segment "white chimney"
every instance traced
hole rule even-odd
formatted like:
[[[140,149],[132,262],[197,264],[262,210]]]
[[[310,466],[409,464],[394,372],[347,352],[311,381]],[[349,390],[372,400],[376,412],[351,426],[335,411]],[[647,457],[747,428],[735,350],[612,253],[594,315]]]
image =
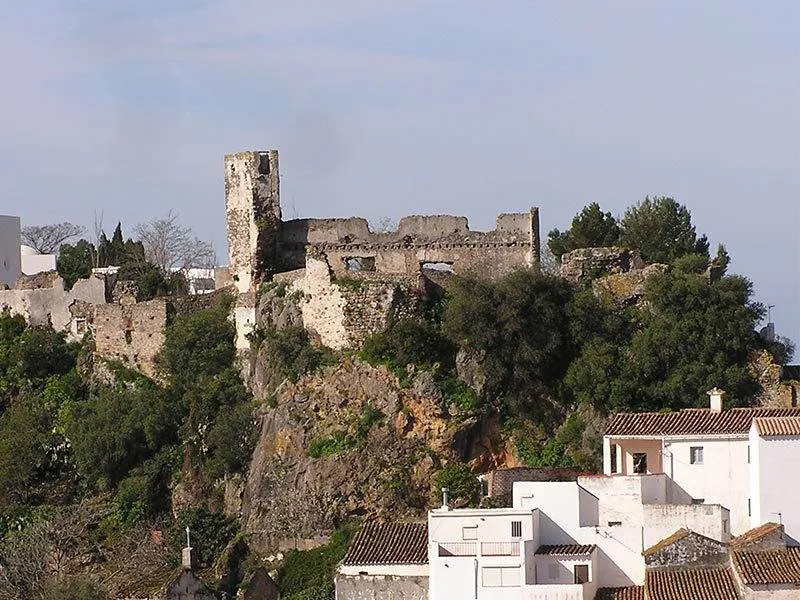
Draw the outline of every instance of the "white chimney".
[[[722,398],[725,393],[724,391],[716,387],[707,392],[710,402],[709,407],[711,412],[716,412],[718,413],[722,411]]]
[[[192,548],[190,542],[190,531],[188,525],[186,528],[186,546],[182,550],[182,565],[184,569],[188,570],[192,570],[193,566]]]
[[[449,502],[449,488],[443,486],[442,490],[442,505],[441,509],[446,511],[450,511]]]

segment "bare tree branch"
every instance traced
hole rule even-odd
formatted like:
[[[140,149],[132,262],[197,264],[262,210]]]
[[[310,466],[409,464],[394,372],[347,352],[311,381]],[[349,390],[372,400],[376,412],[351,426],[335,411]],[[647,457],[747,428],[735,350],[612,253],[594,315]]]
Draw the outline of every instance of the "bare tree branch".
[[[49,254],[57,252],[61,244],[83,233],[84,229],[83,227],[67,222],[40,226],[27,226],[21,229],[21,237],[23,242],[42,254]]]
[[[216,261],[216,254],[212,244],[195,237],[191,229],[180,224],[179,215],[171,210],[166,216],[137,225],[135,232],[139,240],[144,245],[146,257],[149,261],[167,271],[175,269],[204,268],[212,268]]]

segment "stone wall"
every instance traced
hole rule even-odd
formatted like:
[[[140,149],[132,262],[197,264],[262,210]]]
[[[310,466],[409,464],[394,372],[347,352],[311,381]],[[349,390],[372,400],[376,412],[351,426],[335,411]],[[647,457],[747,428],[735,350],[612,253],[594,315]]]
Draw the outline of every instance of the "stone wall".
[[[278,155],[276,150],[265,152],[243,152],[225,156],[226,225],[229,257],[230,276],[240,292],[248,292],[251,287],[278,270],[277,242],[280,231],[281,216]]]
[[[54,330],[66,332],[68,339],[72,341],[80,339],[91,321],[91,311],[87,310],[87,305],[103,305],[106,300],[106,284],[104,278],[95,276],[77,281],[70,291],[64,291],[63,280],[54,273],[46,273],[36,277],[20,278],[21,289],[0,290],[0,311],[8,310],[13,314],[18,314],[24,317],[27,323],[33,326],[52,326]]]
[[[580,283],[584,279],[623,273],[644,268],[645,264],[642,260],[638,252],[619,247],[599,247],[595,248],[580,248],[565,254],[561,258],[560,272],[562,277],[574,284]]]
[[[154,361],[164,342],[168,311],[167,300],[162,297],[144,302],[136,303],[129,299],[119,304],[106,304],[97,306],[93,326],[97,354],[104,358],[117,361],[150,377],[157,377]]]
[[[649,552],[644,555],[645,564],[648,569],[679,568],[706,568],[727,565],[729,560],[728,545],[703,536],[693,532],[688,532],[684,537],[653,552]]]
[[[345,219],[306,219],[283,222],[280,243],[281,263],[285,269],[302,268],[308,246],[312,246],[327,255],[332,270],[337,273],[352,271],[355,262],[358,270],[387,274],[415,275],[425,263],[443,263],[451,266],[454,273],[478,272],[489,277],[500,276],[518,268],[539,266],[539,236],[538,209],[534,208],[527,213],[503,214],[497,217],[495,230],[488,232],[470,231],[466,217],[450,216],[411,216],[401,219],[397,231],[382,233],[373,233],[365,219],[356,217]]]
[[[800,381],[785,377],[783,368],[775,362],[769,351],[764,350],[759,352],[753,352],[748,358],[748,364],[753,375],[757,380],[760,386],[760,390],[757,396],[757,403],[762,406],[773,407],[793,407],[798,405],[798,396],[800,396]]]
[[[347,575],[337,575],[335,579],[336,592],[335,596],[336,600],[428,600],[428,577],[424,577],[360,575],[355,576]]]

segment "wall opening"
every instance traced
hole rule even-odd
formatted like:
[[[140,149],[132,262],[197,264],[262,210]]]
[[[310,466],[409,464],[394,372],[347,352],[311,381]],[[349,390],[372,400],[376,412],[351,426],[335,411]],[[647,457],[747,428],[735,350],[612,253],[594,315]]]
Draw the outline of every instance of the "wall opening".
[[[447,273],[454,274],[453,263],[443,262],[426,262],[421,264],[421,269],[426,270],[433,271],[439,273]]]
[[[375,257],[348,257],[343,259],[347,270],[353,272],[374,272],[376,269],[376,264]]]

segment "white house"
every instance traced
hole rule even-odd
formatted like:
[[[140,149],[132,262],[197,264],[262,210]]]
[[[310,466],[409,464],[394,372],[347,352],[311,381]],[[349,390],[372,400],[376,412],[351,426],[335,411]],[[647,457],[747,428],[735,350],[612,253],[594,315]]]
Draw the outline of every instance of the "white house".
[[[20,217],[0,215],[0,283],[4,284],[9,287],[12,287],[18,278],[21,272],[20,237]]]
[[[800,435],[760,435],[754,424],[757,419],[788,418],[787,423],[800,423],[800,408],[738,408],[722,410],[722,390],[709,391],[710,405],[708,409],[689,409],[666,413],[626,413],[614,415],[608,427],[604,439],[604,473],[610,476],[656,474],[664,474],[668,477],[667,490],[669,502],[720,505],[729,509],[731,534],[738,535],[763,522],[777,519],[774,513],[780,512],[791,537],[800,540],[800,506],[787,500],[796,498],[800,486],[787,477],[781,479],[779,465],[797,464],[800,459]],[[800,425],[791,426],[800,434]]]
[[[21,265],[21,270],[24,275],[34,275],[38,273],[52,271],[56,270],[56,254],[41,254],[31,247],[26,245],[20,245]]]

